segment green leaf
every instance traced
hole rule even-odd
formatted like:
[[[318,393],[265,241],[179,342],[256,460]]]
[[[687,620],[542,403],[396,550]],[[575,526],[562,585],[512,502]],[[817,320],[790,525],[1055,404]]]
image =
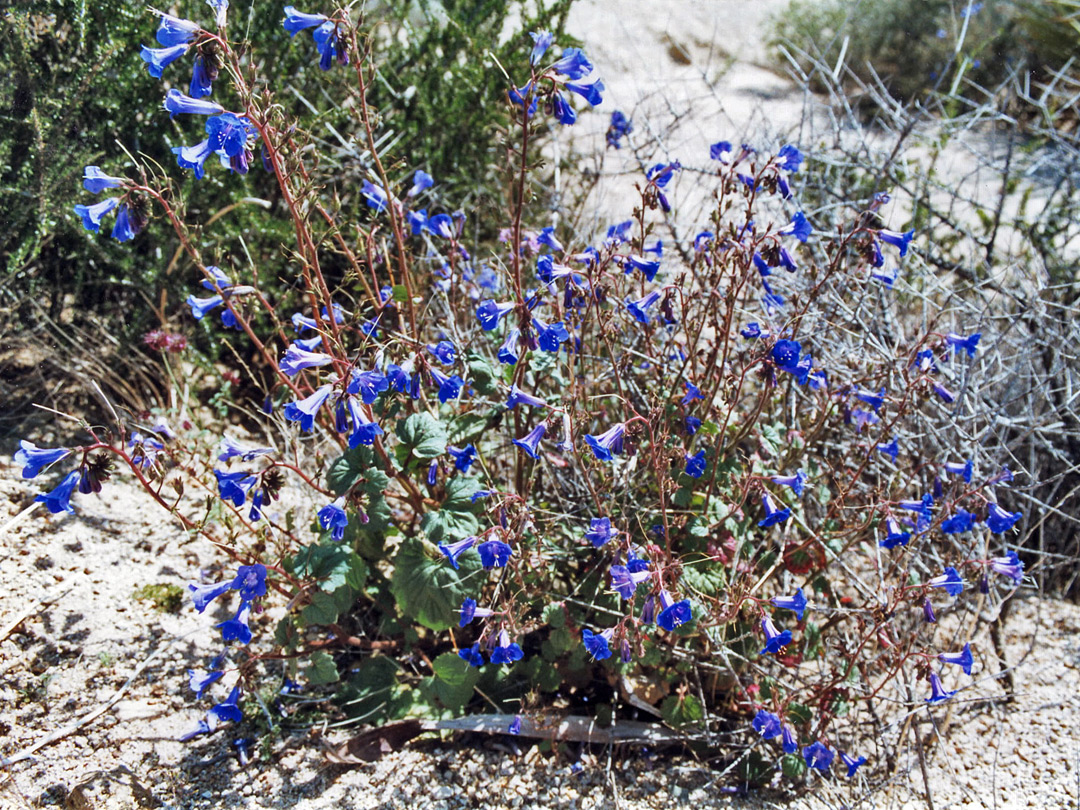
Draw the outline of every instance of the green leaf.
[[[397,434],[404,446],[408,447],[416,458],[423,459],[430,459],[444,454],[446,450],[447,436],[444,426],[428,413],[417,413],[411,415],[397,427]]]
[[[567,619],[565,605],[561,602],[547,604],[543,610],[543,619],[546,624],[553,629],[560,629],[565,627]]]
[[[345,585],[357,590],[362,588],[367,576],[367,567],[364,560],[343,544],[317,544],[302,548],[291,558],[286,559],[283,564],[287,571],[300,577],[320,580],[320,586],[323,591],[332,592]]]
[[[479,556],[473,552],[467,552],[457,559],[461,569],[455,570],[441,553],[419,538],[409,538],[402,543],[394,560],[394,569],[391,581],[391,591],[402,613],[432,630],[441,631],[457,624],[459,617],[457,612],[464,598],[472,594],[479,585],[475,582],[466,584],[465,579],[482,570]]]
[[[391,657],[377,655],[361,662],[344,687],[335,695],[334,700],[350,718],[363,718],[371,722],[377,722],[385,718],[389,713],[389,705],[395,690],[399,668]]]
[[[425,513],[421,521],[421,529],[432,543],[436,544],[459,540],[476,533],[480,527],[477,517],[470,513],[445,510]]]
[[[340,679],[337,667],[332,657],[324,651],[316,651],[310,655],[310,665],[303,670],[309,683],[313,685],[321,685],[336,682]]]
[[[815,659],[822,648],[822,634],[819,626],[813,622],[808,621],[803,632],[804,645],[804,658],[810,660]]]
[[[697,553],[692,553],[685,556],[682,561],[683,569],[683,581],[693,590],[706,595],[715,596],[720,594],[726,586],[727,575],[723,563],[706,555]]]
[[[499,372],[488,360],[478,355],[469,353],[467,360],[470,379],[474,388],[481,394],[485,396],[497,396],[500,392],[498,386]]]
[[[813,718],[813,714],[810,708],[802,704],[793,702],[788,704],[786,712],[789,717],[801,724],[809,724]]]
[[[807,765],[804,758],[797,754],[786,754],[781,759],[781,769],[784,776],[790,779],[797,779],[805,775],[807,771]]]
[[[451,479],[447,484],[445,497],[441,509],[457,512],[474,512],[476,508],[470,497],[480,489],[476,479],[458,475]]]
[[[435,692],[441,703],[448,709],[456,713],[461,711],[471,698],[474,688],[480,677],[479,669],[471,666],[454,652],[447,652],[438,656],[433,662],[433,668],[435,675]]]
[[[392,289],[392,297],[395,302],[402,303],[406,302],[408,298],[407,290],[404,285],[394,285]]]
[[[699,724],[704,716],[703,710],[700,701],[692,695],[686,695],[681,698],[670,694],[663,702],[661,706],[661,714],[666,723],[677,728]]]
[[[363,445],[347,450],[332,463],[327,473],[327,486],[336,496],[340,496],[364,479],[371,473],[378,472],[385,480],[380,489],[384,488],[389,480],[383,473],[376,468],[373,449]]]
[[[448,443],[458,446],[464,446],[478,437],[486,430],[491,414],[481,414],[476,411],[472,411],[455,417],[450,423],[448,429]]]

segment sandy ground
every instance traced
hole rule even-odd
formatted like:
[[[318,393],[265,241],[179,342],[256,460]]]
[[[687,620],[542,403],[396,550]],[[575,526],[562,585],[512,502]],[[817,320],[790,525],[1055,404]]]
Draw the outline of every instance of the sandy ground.
[[[123,481],[108,485],[100,498],[79,498],[75,516],[52,517],[40,511],[21,520],[0,538],[0,756],[10,756],[107,705],[101,715],[0,774],[0,808],[52,806],[123,808],[158,802],[172,808],[459,808],[875,807],[886,808],[953,807],[1077,807],[1080,771],[1080,608],[1022,594],[1006,628],[1007,659],[1016,683],[1015,701],[1003,703],[997,664],[981,649],[972,686],[947,707],[913,714],[923,742],[943,731],[943,741],[930,745],[923,758],[930,782],[928,798],[910,725],[890,727],[899,756],[894,774],[868,770],[850,784],[838,779],[817,780],[811,797],[731,796],[707,765],[687,758],[659,758],[640,750],[573,749],[569,755],[546,757],[524,740],[472,736],[417,742],[372,764],[351,768],[327,765],[317,734],[303,729],[258,743],[252,762],[243,767],[231,746],[235,731],[180,744],[176,739],[202,716],[186,687],[184,671],[205,661],[212,635],[207,629],[226,615],[158,612],[131,594],[146,583],[186,583],[220,562],[203,542],[191,540],[143,495]],[[737,142],[749,132],[777,143],[797,136],[804,97],[791,83],[763,67],[762,20],[783,3],[716,0],[578,0],[570,28],[584,43],[607,87],[607,104],[564,136],[559,148],[597,155],[611,109],[620,108],[634,118],[635,137],[651,143],[655,154],[704,164],[709,143],[722,138]],[[633,160],[625,152],[605,157],[610,183],[600,184],[592,201],[598,222],[622,218]],[[37,490],[0,458],[0,527],[21,512]],[[679,203],[694,207],[692,183],[683,183]],[[325,736],[337,743],[347,734],[329,729]]]

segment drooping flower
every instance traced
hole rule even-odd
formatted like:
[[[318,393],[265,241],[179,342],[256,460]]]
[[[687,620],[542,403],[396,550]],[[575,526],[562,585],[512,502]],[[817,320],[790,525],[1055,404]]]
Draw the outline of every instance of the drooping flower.
[[[929,680],[931,688],[931,697],[926,699],[927,703],[933,704],[945,701],[949,699],[956,694],[956,690],[949,691],[945,689],[940,678],[937,673],[930,672],[929,676]]]
[[[376,437],[383,434],[382,428],[376,423],[368,419],[359,401],[353,395],[346,398],[346,405],[353,424],[353,429],[349,436],[348,442],[351,449],[361,445],[369,446],[373,444]]]
[[[534,459],[539,459],[538,450],[539,443],[546,431],[546,425],[540,422],[534,429],[524,436],[520,438],[511,440],[513,444],[525,451],[528,455]]]
[[[84,176],[83,183],[85,190],[91,193],[96,194],[108,189],[121,187],[126,182],[126,178],[117,177],[106,175],[98,166],[86,166],[84,169]]]
[[[910,539],[910,532],[904,531],[896,520],[890,516],[886,520],[887,533],[885,539],[879,541],[879,546],[883,548],[890,549],[898,546],[906,546]]]
[[[661,609],[656,618],[657,625],[671,633],[677,627],[692,620],[692,609],[689,600],[674,601],[666,590],[661,590],[659,601]]]
[[[476,600],[469,598],[465,598],[459,611],[461,615],[459,622],[459,627],[464,627],[471,623],[475,618],[485,618],[494,615],[494,611],[484,608],[478,608]]]
[[[977,516],[962,509],[957,509],[956,513],[943,521],[941,527],[943,533],[950,534],[960,534],[971,530],[977,522]]]
[[[595,436],[587,434],[585,438],[586,443],[592,450],[595,457],[600,461],[611,461],[614,454],[621,454],[623,449],[623,441],[625,430],[625,423],[618,423],[602,434]]]
[[[866,757],[860,756],[856,758],[851,756],[843,751],[839,751],[839,755],[843,763],[847,768],[847,778],[852,778],[860,767],[867,762]]]
[[[447,545],[442,543],[438,544],[439,551],[445,555],[455,570],[459,568],[457,560],[459,556],[467,550],[474,547],[478,538],[474,536],[469,536],[455,543]]]
[[[685,470],[686,474],[696,479],[701,477],[705,473],[707,466],[706,451],[702,449],[692,456],[687,454],[685,457]]]
[[[784,724],[781,731],[782,741],[782,748],[786,754],[795,754],[798,750],[798,741],[794,730],[790,725]]]
[[[790,630],[778,631],[776,627],[773,623],[771,617],[767,616],[762,619],[761,626],[766,639],[766,644],[759,654],[777,654],[792,641],[792,634]]]
[[[633,300],[627,299],[625,303],[626,308],[636,320],[645,325],[649,325],[652,321],[647,311],[659,301],[663,294],[662,290],[655,290],[638,300]]]
[[[561,58],[553,64],[552,68],[558,73],[566,76],[571,80],[575,81],[583,78],[593,70],[593,65],[579,48],[572,47],[563,49]]]
[[[534,45],[530,55],[530,64],[536,66],[551,45],[553,40],[553,34],[549,31],[542,31],[538,32],[530,32],[530,37],[534,40]]]
[[[444,403],[451,399],[457,398],[464,384],[464,380],[458,375],[447,376],[433,367],[429,371],[435,383],[439,386],[438,397],[441,403]]]
[[[279,363],[279,370],[287,376],[291,377],[308,368],[321,367],[332,363],[334,358],[327,353],[307,351],[292,343]]]
[[[615,628],[609,628],[597,635],[587,628],[582,629],[583,637],[583,641],[587,652],[592,656],[593,660],[603,660],[611,657],[612,653],[609,647]]]
[[[782,724],[779,716],[762,708],[758,710],[752,722],[752,727],[766,740],[774,738],[781,735]]]
[[[327,16],[320,14],[307,14],[296,10],[292,5],[283,7],[286,16],[283,25],[285,29],[292,37],[300,31],[318,26],[328,21]]]
[[[655,278],[660,267],[660,262],[648,260],[638,256],[631,255],[624,258],[624,263],[627,267],[626,272],[628,273],[635,269],[640,271],[644,274],[647,281],[652,282]]]
[[[523,653],[520,647],[516,642],[510,643],[508,632],[504,629],[499,632],[496,646],[492,651],[490,655],[490,661],[494,664],[511,664],[523,658]]]
[[[595,547],[601,547],[610,541],[617,533],[613,530],[610,518],[604,517],[602,518],[592,518],[590,522],[590,530],[585,533],[584,539]]]
[[[970,359],[975,356],[977,347],[982,334],[977,332],[965,337],[959,334],[950,332],[945,337],[946,343],[955,351],[965,351]]]
[[[327,384],[318,388],[310,395],[304,399],[292,402],[286,405],[284,411],[285,418],[290,421],[298,421],[302,432],[307,432],[313,429],[316,415],[333,390],[333,384]]]
[[[331,532],[331,539],[339,543],[344,537],[345,531],[348,525],[348,517],[344,507],[344,497],[341,497],[328,504],[318,511],[318,520],[323,529]]]
[[[924,597],[923,609],[924,619],[924,623],[936,623],[936,617],[934,613],[932,604],[929,597]]]
[[[498,358],[501,363],[509,365],[515,365],[518,359],[518,348],[520,340],[520,330],[516,328],[512,328],[508,332],[505,340],[498,352]]]
[[[801,468],[796,474],[788,476],[771,476],[771,481],[777,485],[788,486],[792,489],[797,497],[802,497],[808,476]]]
[[[770,602],[777,608],[790,610],[796,613],[797,620],[802,621],[807,604],[802,588],[799,588],[793,596],[787,597],[773,597]]]
[[[348,53],[342,48],[337,24],[329,20],[316,27],[313,33],[313,38],[320,57],[319,65],[321,70],[326,71],[331,68],[335,60],[342,65],[348,65]]]
[[[92,232],[98,232],[103,218],[119,205],[119,198],[108,198],[98,203],[88,206],[82,204],[74,206],[74,211],[81,217],[84,228]]]
[[[778,168],[784,171],[793,173],[798,171],[804,158],[798,148],[793,145],[789,144],[782,147],[777,154]]]
[[[871,406],[875,413],[879,413],[885,399],[886,390],[883,386],[878,394],[866,391],[856,391],[856,398],[865,403]]]
[[[250,606],[245,602],[241,605],[233,618],[215,625],[222,633],[222,641],[227,642],[235,640],[244,645],[249,644],[253,636],[249,626]]]
[[[454,460],[455,469],[462,472],[467,472],[475,460],[477,451],[475,446],[470,442],[464,448],[460,448],[447,445],[447,452]]]
[[[569,82],[565,84],[566,89],[581,96],[590,106],[598,106],[603,102],[602,93],[605,88],[602,81],[595,81],[588,84],[581,84]]]
[[[794,214],[790,224],[778,230],[777,233],[781,235],[793,235],[800,243],[806,243],[813,230],[805,215],[801,210]]]
[[[14,460],[17,465],[22,465],[22,478],[31,479],[37,476],[41,470],[64,458],[71,453],[71,449],[65,448],[39,448],[32,442],[25,440],[20,440],[20,448],[14,456]]]
[[[458,656],[474,667],[481,667],[484,663],[479,643],[476,643],[470,647],[462,649],[458,651]]]
[[[1009,551],[1005,557],[992,558],[990,562],[990,566],[992,570],[999,574],[1010,578],[1016,586],[1022,583],[1023,577],[1024,564],[1019,558],[1015,551]]]
[[[970,676],[973,664],[973,656],[970,647],[970,643],[966,643],[960,653],[942,653],[937,656],[939,660],[945,663],[961,666],[965,674]]]
[[[201,100],[184,94],[173,87],[167,93],[164,105],[165,110],[169,112],[172,118],[179,114],[218,115],[225,113],[225,108],[215,102]]]
[[[515,383],[511,388],[506,405],[507,409],[512,409],[522,404],[533,407],[547,407],[547,403],[543,398],[536,397],[521,390]]]
[[[156,38],[159,44],[166,47],[189,44],[197,33],[201,30],[198,24],[189,20],[183,19],[167,14],[161,13]]]
[[[835,757],[834,752],[820,741],[817,741],[803,748],[803,756],[808,767],[816,769],[824,773],[828,771]]]
[[[1021,512],[1011,513],[1003,509],[996,503],[990,503],[988,507],[988,515],[986,521],[986,525],[991,532],[1000,534],[1009,531],[1023,516]]]
[[[970,483],[973,475],[973,462],[970,458],[963,462],[946,462],[944,465],[945,470],[951,475],[955,475],[961,477],[965,483]]]
[[[963,591],[964,585],[963,581],[958,572],[954,567],[949,566],[945,568],[943,573],[928,580],[927,584],[929,587],[944,588],[949,595],[954,597],[958,595]]]
[[[756,524],[762,528],[767,528],[785,522],[792,516],[789,508],[777,509],[774,505],[769,492],[763,492],[761,497],[762,503],[766,513],[765,517]]]
[[[214,683],[223,677],[224,672],[219,670],[206,672],[193,670],[187,670],[189,687],[192,691],[196,693],[196,698],[201,699],[206,690]]]
[[[621,148],[621,139],[634,130],[629,119],[620,111],[617,110],[612,113],[610,123],[606,135],[606,139],[607,145],[616,149]]]
[[[482,566],[486,569],[501,567],[505,567],[513,553],[511,547],[507,544],[503,542],[495,540],[491,540],[480,544],[476,547],[481,559]]]
[[[182,43],[173,46],[157,49],[142,46],[141,57],[147,64],[150,75],[155,78],[161,78],[165,67],[185,54],[189,46]]]
[[[1008,467],[1002,467],[1001,471],[987,481],[987,485],[992,486],[1000,485],[1005,486],[1014,479],[1014,475]]]
[[[558,352],[561,343],[570,339],[569,333],[561,321],[548,325],[533,317],[532,324],[537,331],[537,339],[540,349],[549,352]]]
[[[901,258],[905,256],[907,252],[909,244],[915,234],[913,229],[903,233],[885,229],[881,229],[877,231],[877,236],[880,240],[897,248]]]
[[[225,700],[211,708],[207,713],[207,721],[212,731],[222,722],[240,722],[243,717],[242,712],[238,705],[240,694],[240,687],[236,686],[231,691],[229,695]]]
[[[516,304],[512,302],[504,303],[499,303],[491,299],[483,301],[477,308],[476,314],[482,329],[486,331],[491,331],[497,328],[501,319],[515,309]]]
[[[43,502],[50,513],[57,514],[63,512],[74,513],[74,509],[70,503],[70,499],[82,476],[80,472],[76,470],[69,473],[56,488],[46,494],[40,494],[35,497],[35,502]]]
[[[611,566],[609,573],[611,577],[611,588],[618,593],[622,599],[628,600],[632,598],[637,587],[640,583],[648,580],[653,574],[648,569],[646,562],[645,567],[636,566],[633,571],[629,566],[617,564]]]
[[[443,340],[436,344],[428,344],[426,349],[444,365],[450,365],[455,362],[457,355],[457,349],[451,341]]]

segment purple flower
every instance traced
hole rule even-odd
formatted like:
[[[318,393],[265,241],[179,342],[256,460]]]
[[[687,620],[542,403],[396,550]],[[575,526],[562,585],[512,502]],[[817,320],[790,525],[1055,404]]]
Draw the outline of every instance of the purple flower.
[[[376,423],[368,419],[364,412],[360,402],[353,396],[349,396],[346,400],[346,405],[353,424],[353,430],[348,439],[350,449],[362,445],[369,446],[373,444],[376,437],[383,434],[382,428]]]
[[[792,641],[792,634],[790,630],[778,631],[770,617],[766,616],[761,622],[761,626],[766,638],[766,644],[759,654],[766,654],[768,653],[777,654]]]
[[[440,543],[438,546],[439,551],[445,555],[455,570],[459,568],[457,560],[462,553],[475,545],[477,540],[476,536],[469,536],[455,543],[448,545]]]
[[[291,37],[300,31],[318,26],[328,21],[327,17],[321,14],[307,14],[296,10],[292,5],[283,7],[286,17],[282,25]]]
[[[469,598],[464,599],[460,611],[461,617],[459,621],[459,627],[464,627],[471,623],[475,618],[486,618],[495,614],[492,610],[478,607],[476,600]]]
[[[799,169],[803,160],[801,152],[793,145],[788,144],[782,147],[777,154],[778,168],[787,172],[797,172]]]
[[[884,401],[886,390],[883,386],[877,395],[870,392],[857,391],[855,395],[857,399],[871,406],[875,413],[879,413]]]
[[[769,332],[762,330],[759,324],[755,322],[749,324],[740,331],[740,333],[744,338],[753,339],[766,338],[770,336]]]
[[[225,112],[225,108],[213,101],[203,101],[184,94],[173,87],[167,93],[164,108],[174,117],[179,114],[220,115]]]
[[[244,602],[249,602],[267,593],[266,579],[268,570],[261,563],[248,566],[238,566],[237,574],[229,584],[230,588],[238,591],[241,598]]]
[[[772,476],[770,480],[777,485],[788,486],[792,489],[797,497],[801,497],[803,493],[807,476],[803,470],[799,470],[795,475],[785,476]]]
[[[209,603],[232,588],[232,581],[226,579],[226,581],[201,585],[192,583],[187,586],[191,593],[194,606],[199,613],[203,612]]]
[[[188,669],[189,687],[196,694],[196,698],[201,699],[207,688],[223,677],[224,671],[216,671],[204,672]]]
[[[518,347],[520,340],[520,332],[518,328],[513,328],[508,331],[507,337],[498,352],[498,358],[501,363],[511,365],[517,364],[518,356]]]
[[[25,440],[20,440],[20,448],[14,456],[15,464],[23,466],[22,475],[23,479],[31,479],[37,476],[41,470],[64,458],[72,452],[69,448],[50,449],[46,448],[39,448],[32,442]]]
[[[375,370],[367,371],[361,371],[354,368],[351,373],[351,378],[346,390],[350,394],[359,394],[365,404],[373,404],[380,393],[389,390],[390,382],[387,376]]]
[[[434,185],[434,181],[433,177],[422,170],[418,170],[414,173],[413,180],[413,184],[406,196],[410,198],[414,197],[426,189],[430,188]]]
[[[470,443],[463,448],[459,448],[452,446],[447,446],[447,452],[454,460],[455,469],[462,472],[467,472],[475,460],[477,451],[474,445]]]
[[[231,501],[238,507],[243,505],[248,494],[257,481],[257,477],[253,474],[245,471],[225,472],[215,469],[214,473],[217,479],[220,497],[224,500]]]
[[[973,657],[969,643],[965,643],[964,647],[960,653],[944,653],[937,655],[938,659],[944,663],[953,664],[961,666],[965,674],[970,676],[973,664]]]
[[[659,301],[663,293],[659,290],[655,290],[638,300],[627,300],[625,303],[626,308],[636,320],[645,325],[651,324],[651,319],[647,311]]]
[[[142,46],[141,57],[147,64],[150,75],[155,78],[161,78],[164,68],[169,64],[184,55],[188,49],[188,45],[183,43],[169,47],[158,49]]]
[[[240,694],[240,689],[237,685],[231,691],[229,695],[225,700],[211,708],[207,713],[207,720],[211,730],[215,729],[222,722],[239,722],[242,718],[242,712],[238,706]]]
[[[100,202],[89,206],[83,205],[78,205],[74,206],[74,210],[81,218],[85,229],[95,233],[99,231],[100,225],[103,218],[119,205],[119,198],[108,198]]]
[[[506,405],[507,409],[512,409],[522,404],[533,407],[547,407],[547,403],[544,399],[533,396],[521,390],[514,384],[511,389]]]
[[[599,461],[611,461],[614,454],[621,454],[623,449],[623,440],[625,429],[625,423],[618,423],[602,434],[595,436],[587,434],[584,439]]]
[[[601,518],[592,518],[590,524],[590,530],[585,533],[584,539],[595,547],[601,547],[610,541],[617,533],[613,529],[609,518],[605,517]]]
[[[706,451],[703,449],[693,456],[689,455],[685,455],[685,470],[686,474],[696,479],[701,477],[705,473],[707,466]]]
[[[999,574],[1010,578],[1016,586],[1022,583],[1023,576],[1024,564],[1018,557],[1015,551],[1009,551],[1005,557],[992,558],[990,562],[990,566],[992,570]]]
[[[934,613],[932,604],[928,597],[924,597],[923,610],[925,623],[936,623],[936,617]]]
[[[990,503],[988,507],[988,516],[986,520],[986,525],[992,533],[1004,533],[1010,530],[1022,517],[1022,512],[1011,513],[1003,509],[996,503]]]
[[[331,539],[338,543],[344,538],[345,530],[348,525],[348,518],[344,506],[344,496],[328,504],[318,511],[317,516],[320,524],[324,530],[331,531]]]
[[[572,47],[563,49],[561,57],[551,68],[556,72],[566,76],[571,80],[575,81],[583,78],[593,70],[593,65],[579,48]]]
[[[932,386],[934,391],[946,404],[952,404],[955,400],[955,395],[943,385],[935,381]]]
[[[523,658],[523,652],[517,643],[510,643],[507,631],[504,629],[499,632],[497,639],[497,644],[490,654],[490,661],[494,664],[511,664]]]
[[[534,429],[524,436],[518,439],[513,439],[512,443],[523,450],[534,459],[539,459],[538,450],[539,443],[546,431],[546,425],[540,422]]]
[[[671,633],[677,627],[692,620],[692,612],[691,605],[688,599],[675,602],[665,589],[660,592],[660,612],[656,618],[657,625]]]
[[[457,398],[464,384],[464,380],[458,375],[448,376],[431,367],[430,372],[432,378],[439,387],[438,396],[441,403],[444,403],[451,399]]]
[[[439,464],[438,460],[434,459],[429,463],[427,477],[427,482],[429,486],[435,486],[437,480],[437,476],[439,468]]]
[[[796,613],[797,620],[802,621],[807,604],[803,591],[800,587],[793,596],[787,597],[773,597],[770,602],[777,608],[790,610]]]
[[[951,475],[961,476],[965,483],[970,483],[973,475],[973,463],[970,458],[964,462],[946,462],[944,465],[945,470]]]
[[[592,656],[593,660],[603,660],[609,658],[612,654],[609,645],[611,641],[615,628],[610,628],[598,634],[594,634],[591,630],[584,628],[582,632],[584,644],[587,652]]]
[[[80,471],[73,471],[66,476],[57,487],[48,493],[36,495],[35,502],[43,502],[50,512],[56,514],[63,512],[74,513],[74,509],[70,504],[70,499],[75,487],[80,484],[81,475]]]
[[[710,158],[725,164],[731,159],[732,151],[732,146],[731,142],[722,140],[715,143],[710,146]]]
[[[514,735],[518,735],[521,733],[522,719],[520,715],[516,715],[507,728],[507,733]]]
[[[960,534],[971,530],[977,522],[977,516],[962,509],[958,509],[956,513],[942,522],[941,527],[943,533],[950,534]]]
[[[777,233],[781,235],[793,235],[802,243],[806,243],[813,230],[813,229],[802,211],[795,213],[790,224],[778,230]]]
[[[834,752],[818,740],[808,746],[804,747],[802,753],[808,767],[816,769],[827,773],[833,760],[835,756]]]
[[[634,130],[629,119],[620,111],[617,110],[612,113],[608,130],[606,134],[606,139],[607,145],[617,149],[621,148],[621,139]]]
[[[704,400],[704,397],[698,387],[691,382],[687,380],[683,382],[686,389],[686,393],[681,401],[682,406],[685,407],[689,405],[693,400],[700,399]]]
[[[211,147],[210,140],[207,139],[193,146],[181,146],[172,148],[172,152],[177,155],[177,163],[181,168],[192,169],[197,180],[202,179],[205,172],[205,162],[214,151]]]
[[[785,723],[782,727],[782,748],[786,754],[795,754],[798,750],[798,741],[794,729]]]
[[[691,415],[687,415],[684,420],[684,425],[686,433],[690,436],[695,435],[702,423],[701,419]]]
[[[840,750],[839,755],[843,763],[847,768],[847,778],[852,778],[860,767],[867,762],[866,758],[862,756],[855,758]]]
[[[249,135],[253,130],[248,120],[232,113],[226,112],[207,119],[205,126],[211,152],[221,150],[230,158],[240,155],[245,149]]]
[[[987,481],[987,485],[993,486],[1000,485],[1007,486],[1015,477],[1008,467],[1002,467],[1001,471],[996,475],[992,477]]]
[[[969,358],[974,357],[981,337],[981,333],[975,333],[966,337],[958,334],[950,332],[945,337],[947,345],[956,351],[966,351]]]
[[[502,541],[492,540],[477,545],[477,550],[480,556],[483,567],[487,569],[506,566],[513,552],[511,547]]]
[[[774,738],[780,735],[782,726],[780,718],[775,714],[769,712],[764,709],[759,709],[752,722],[752,727],[766,740]]]
[[[627,273],[634,269],[641,271],[649,282],[653,281],[660,267],[660,262],[647,260],[641,257],[631,255],[624,258],[625,262],[628,266]]]
[[[912,239],[914,234],[914,230],[910,230],[904,233],[894,231],[886,229],[880,229],[877,233],[878,239],[899,249],[900,257],[904,257],[907,252],[909,244]]]
[[[626,566],[617,564],[610,566],[611,588],[618,593],[622,599],[628,600],[632,598],[639,583],[649,580],[653,573],[647,569],[647,562],[645,568],[635,567],[635,571]]]
[[[222,641],[227,642],[235,640],[244,645],[250,643],[252,634],[248,624],[250,612],[250,606],[244,601],[241,605],[233,619],[227,620],[216,625],[222,631]]]
[[[120,242],[126,242],[132,240],[143,227],[143,222],[138,218],[133,218],[130,206],[125,204],[119,207],[117,215],[111,235],[115,239]]]
[[[566,89],[581,96],[590,106],[597,106],[602,103],[602,93],[605,89],[604,84],[600,81],[595,81],[589,84],[579,84],[568,82],[565,85]]]
[[[468,648],[459,650],[457,655],[474,667],[481,667],[484,662],[480,650],[480,645],[477,643]]]
[[[83,184],[85,189],[90,193],[97,194],[107,189],[116,188],[121,187],[126,180],[126,178],[115,177],[104,174],[100,168],[96,166],[86,166],[84,169],[84,179]]]
[[[455,362],[457,354],[456,348],[452,342],[446,340],[442,340],[437,344],[427,344],[427,350],[444,365],[450,365]]]
[[[212,84],[218,75],[218,67],[211,57],[204,56],[202,53],[198,53],[193,61],[193,70],[188,92],[191,97],[197,99],[209,96],[212,92]]]
[[[196,23],[188,20],[179,18],[166,14],[161,14],[156,37],[159,44],[166,47],[170,47],[189,44],[200,30],[200,26]]]
[[[540,349],[549,352],[558,352],[561,343],[568,340],[570,336],[562,321],[554,323],[549,326],[535,318],[532,321],[533,326],[537,331],[537,339]]]
[[[327,384],[318,388],[310,395],[304,399],[286,404],[284,411],[285,418],[290,421],[298,421],[302,432],[307,432],[313,429],[316,415],[333,390],[333,384]]]
[[[883,548],[890,549],[898,546],[906,546],[910,539],[910,532],[903,531],[900,525],[895,519],[890,516],[886,520],[887,534],[885,539],[879,541],[879,546]]]
[[[791,515],[790,509],[786,508],[782,509],[776,509],[768,492],[763,492],[761,499],[766,515],[757,525],[762,528],[767,528],[787,521]]]
[[[287,350],[279,365],[279,369],[287,376],[294,376],[304,369],[324,366],[332,363],[334,358],[328,354],[320,352],[309,352],[292,343]]]
[[[942,574],[928,580],[927,585],[931,587],[944,588],[949,596],[955,597],[963,591],[964,586],[963,582],[956,568],[950,566],[945,568]]]
[[[932,704],[946,701],[956,694],[956,690],[951,691],[945,690],[940,678],[937,674],[932,672],[929,676],[929,680],[932,692],[931,697],[926,699],[926,702]]]
[[[342,50],[337,25],[332,21],[326,21],[313,30],[313,38],[320,57],[319,68],[324,71],[330,70],[335,59],[342,65],[348,65],[348,54]]]
[[[501,318],[513,311],[516,307],[516,303],[510,302],[501,304],[493,300],[486,300],[480,304],[476,311],[477,317],[483,330],[487,331],[491,331],[498,327]]]

